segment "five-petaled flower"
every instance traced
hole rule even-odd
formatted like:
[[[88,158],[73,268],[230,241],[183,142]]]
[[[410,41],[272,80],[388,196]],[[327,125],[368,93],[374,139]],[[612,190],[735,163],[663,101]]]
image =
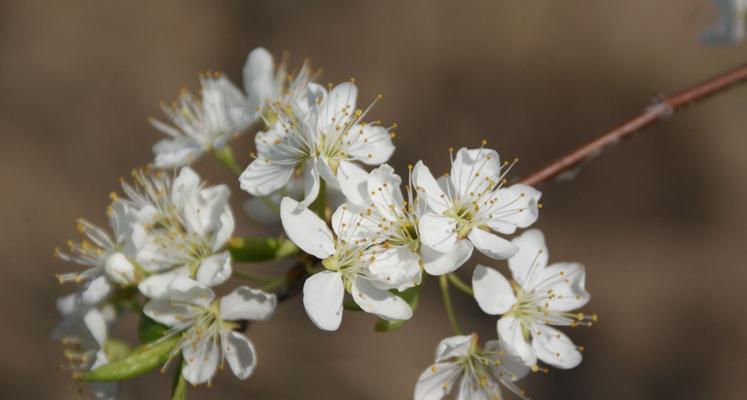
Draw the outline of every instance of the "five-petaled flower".
[[[501,164],[497,151],[483,148],[469,150],[462,147],[453,159],[450,174],[436,180],[421,160],[414,166],[413,177],[417,190],[423,194],[431,211],[420,218],[419,224],[421,241],[427,246],[441,253],[451,253],[453,262],[450,267],[439,270],[438,274],[450,273],[469,259],[474,247],[487,256],[499,260],[511,257],[518,250],[515,245],[494,233],[513,234],[517,228],[526,228],[538,219],[538,203],[541,193],[527,185],[517,184],[504,188],[508,163]]]
[[[240,327],[239,321],[267,320],[272,316],[277,302],[275,295],[245,286],[240,287],[221,299],[215,301],[215,295],[211,289],[189,278],[180,277],[171,282],[163,299],[155,299],[146,304],[143,311],[148,317],[171,328],[166,335],[182,335],[171,356],[181,353],[186,364],[182,369],[182,377],[194,385],[210,382],[218,367],[223,365],[226,360],[235,375],[242,380],[250,376],[256,367],[257,357],[252,343],[235,329]]]
[[[548,254],[543,235],[540,230],[529,230],[512,241],[520,250],[508,260],[514,282],[509,281],[494,269],[479,265],[474,271],[472,281],[475,298],[483,311],[492,315],[502,315],[497,324],[497,330],[501,341],[519,356],[530,367],[537,369],[537,359],[555,367],[565,369],[576,367],[582,361],[581,350],[566,335],[549,325],[570,326],[585,325],[590,326],[597,316],[573,312],[587,303],[591,297],[585,289],[585,270],[580,263],[557,263],[547,266]]]

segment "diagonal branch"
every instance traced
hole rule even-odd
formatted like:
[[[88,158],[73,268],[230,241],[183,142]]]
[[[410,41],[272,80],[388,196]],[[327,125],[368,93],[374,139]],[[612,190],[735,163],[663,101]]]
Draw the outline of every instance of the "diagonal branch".
[[[659,120],[670,115],[675,111],[688,105],[698,102],[747,80],[747,63],[735,69],[726,72],[704,82],[662,99],[639,115],[561,157],[519,181],[522,183],[533,186],[541,184],[567,171],[598,154],[608,146],[613,145]]]

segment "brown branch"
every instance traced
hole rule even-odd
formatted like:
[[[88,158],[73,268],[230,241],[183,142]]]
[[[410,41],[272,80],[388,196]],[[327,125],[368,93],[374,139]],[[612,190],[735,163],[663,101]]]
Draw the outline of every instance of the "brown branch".
[[[646,109],[643,113],[561,157],[519,181],[528,185],[536,186],[556,177],[598,154],[608,146],[613,145],[659,120],[670,115],[672,112],[721,92],[732,86],[747,81],[747,63],[737,68],[670,96],[663,98],[654,105]]]

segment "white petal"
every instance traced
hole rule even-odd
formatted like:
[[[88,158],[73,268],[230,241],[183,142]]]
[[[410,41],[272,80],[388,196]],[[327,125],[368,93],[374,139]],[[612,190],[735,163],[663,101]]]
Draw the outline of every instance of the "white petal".
[[[346,82],[337,85],[329,92],[324,102],[322,102],[318,110],[318,127],[323,131],[334,130],[337,125],[342,126],[348,122],[355,111],[357,94],[357,87],[352,83]]]
[[[546,293],[552,290],[553,298],[546,300],[547,308],[554,311],[571,311],[582,307],[589,301],[590,297],[589,293],[585,290],[585,270],[582,264],[575,263],[554,263],[537,274],[537,278],[532,280],[527,288],[530,288],[539,293]],[[534,286],[535,280],[539,285]]]
[[[107,277],[114,282],[121,285],[128,285],[135,282],[135,268],[133,265],[124,254],[117,252],[108,257],[105,263],[105,269]]]
[[[107,296],[108,296],[112,289],[112,288],[105,276],[99,276],[88,283],[82,293],[82,299],[86,304],[93,305],[97,304]]]
[[[210,287],[219,285],[226,281],[232,275],[231,260],[230,253],[227,251],[221,253],[212,255],[203,259],[197,271],[196,280],[203,285]]]
[[[452,218],[432,213],[427,213],[419,219],[419,232],[422,243],[439,252],[445,253],[451,250],[457,240],[456,227],[456,221]]]
[[[246,286],[241,286],[220,300],[220,308],[221,318],[225,320],[266,320],[271,317],[277,304],[277,300],[275,295],[264,292],[258,289],[254,289]]]
[[[414,394],[414,400],[440,400],[450,393],[456,380],[461,375],[461,369],[459,365],[454,363],[436,363],[429,367],[421,373],[418,379]]]
[[[391,320],[406,320],[412,317],[412,309],[406,301],[386,290],[380,289],[374,286],[366,279],[358,277],[354,279],[351,292],[354,301],[366,312],[374,314],[384,319]]]
[[[456,191],[457,196],[461,198],[467,198],[474,197],[469,193],[481,193],[494,184],[499,180],[501,166],[498,153],[493,150],[482,148],[469,150],[465,148],[461,148],[457,153],[452,165],[450,179]]]
[[[453,272],[461,266],[471,257],[474,247],[470,241],[465,239],[461,239],[456,242],[452,249],[445,253],[441,253],[434,250],[425,245],[421,245],[421,253],[424,263],[424,267],[427,273],[437,276]]]
[[[152,275],[139,283],[138,288],[141,293],[146,296],[153,299],[161,299],[167,296],[169,284],[178,277],[189,277],[190,273],[187,267],[180,267],[168,272]]]
[[[243,79],[246,94],[249,100],[248,107],[254,109],[263,105],[266,100],[271,100],[279,95],[275,82],[273,57],[266,49],[259,47],[252,50],[249,54],[243,68]]]
[[[475,376],[475,373],[465,373],[462,377],[459,385],[459,389],[455,400],[492,400],[500,397],[500,389],[493,380],[488,377],[487,378],[478,382],[477,379],[482,379]]]
[[[366,186],[366,182],[369,174],[363,169],[354,163],[343,161],[339,164],[336,176],[341,190],[345,196],[350,202],[359,206],[365,206],[368,198]]]
[[[217,342],[210,336],[208,336],[195,344],[191,339],[185,341],[182,347],[182,354],[186,363],[182,371],[182,376],[191,384],[196,385],[208,382],[214,375],[218,366],[220,355]]]
[[[402,214],[403,198],[400,190],[401,178],[393,172],[395,171],[390,165],[384,164],[370,172],[367,183],[367,190],[372,202],[380,214],[389,220],[398,220]]]
[[[232,236],[235,226],[235,221],[229,204],[227,202],[223,211],[219,217],[219,224],[214,234],[212,247],[213,251],[216,251],[223,247]]]
[[[318,196],[320,188],[320,181],[319,170],[317,166],[321,161],[314,159],[306,162],[304,176],[304,199],[297,205],[297,210],[300,210],[309,206]]]
[[[446,211],[450,206],[450,202],[443,190],[431,173],[427,166],[424,165],[422,161],[418,161],[415,166],[412,173],[412,178],[417,192],[419,196],[424,196],[429,207],[435,212],[440,214]]]
[[[332,233],[324,221],[311,211],[305,208],[297,212],[299,203],[289,197],[285,197],[281,202],[281,218],[283,226],[287,236],[300,248],[306,252],[320,259],[324,259],[335,253],[335,242]]]
[[[108,327],[103,315],[98,309],[91,309],[84,315],[83,320],[85,326],[100,347],[102,347],[107,339],[108,333]]]
[[[266,196],[286,185],[292,176],[294,169],[292,165],[282,165],[263,158],[259,158],[252,161],[242,173],[239,178],[241,189],[255,196]]]
[[[181,136],[180,137],[163,139],[156,143],[153,147],[153,151],[155,154],[154,167],[161,169],[180,167],[189,164],[202,154],[202,149],[199,143]]]
[[[482,253],[492,258],[499,260],[507,259],[515,254],[519,249],[512,243],[494,234],[482,230],[478,228],[473,228],[470,232],[468,236],[469,239],[476,248]]]
[[[534,324],[531,326],[532,332],[532,346],[537,355],[540,360],[548,364],[561,369],[570,369],[579,365],[582,360],[582,356],[580,352],[570,339],[563,333],[551,327],[544,324]]]
[[[488,314],[495,315],[506,313],[517,302],[510,283],[504,276],[494,269],[486,267],[482,265],[478,265],[473,272],[472,283],[475,298],[482,310]]]
[[[395,289],[402,291],[421,283],[421,269],[419,263],[419,256],[406,247],[396,247],[387,249],[376,254],[376,258],[369,266],[369,272],[379,281],[371,281],[375,286],[384,289]]]
[[[485,351],[493,354],[492,358],[498,361],[500,370],[507,374],[509,379],[512,381],[516,381],[526,376],[531,369],[524,363],[518,355],[513,352],[510,348],[502,346],[500,340],[492,340],[485,343]]]
[[[180,169],[179,173],[173,182],[171,190],[171,201],[180,207],[186,203],[193,200],[193,197],[199,189],[200,183],[200,178],[192,168],[188,167],[184,167]]]
[[[333,231],[341,241],[351,243],[357,240],[373,241],[378,242],[384,240],[380,238],[380,228],[375,219],[369,217],[365,217],[368,210],[351,203],[345,203],[336,209],[332,216],[331,220]]]
[[[162,324],[169,326],[174,326],[190,321],[188,320],[194,316],[194,313],[188,305],[182,303],[178,304],[168,299],[156,299],[147,303],[143,309],[143,312],[150,318]]]
[[[303,291],[303,304],[308,315],[314,324],[319,328],[324,330],[333,331],[338,329],[340,325],[342,316],[342,306],[344,294],[344,289],[342,277],[339,273],[330,271],[324,271],[313,275],[305,281]]]
[[[537,356],[529,343],[524,338],[521,325],[521,321],[511,316],[504,316],[497,321],[497,329],[499,338],[504,347],[508,348],[522,360],[524,364],[531,367],[537,364]]]
[[[533,224],[538,219],[539,211],[538,203],[542,193],[530,186],[521,184],[516,184],[504,189],[500,189],[494,192],[489,201],[492,203],[486,213],[490,216],[486,223],[491,229],[504,234],[513,234],[518,226],[520,228],[525,228]]]
[[[529,274],[536,274],[547,266],[548,258],[548,250],[545,244],[544,234],[539,230],[533,229],[524,232],[512,240],[512,243],[519,249],[517,253],[508,259],[508,264],[514,280],[523,286],[526,284]]]
[[[368,165],[377,165],[388,161],[395,149],[389,132],[386,128],[379,126],[365,124],[352,126],[349,130],[348,136],[349,140],[343,143],[347,145],[345,152],[352,158]]]
[[[454,357],[465,357],[469,352],[473,339],[473,335],[461,335],[457,336],[449,337],[440,341],[436,348],[435,357],[436,362],[442,362]]]
[[[169,299],[178,302],[186,302],[206,308],[213,300],[215,296],[214,292],[209,288],[189,278],[182,277],[178,277],[171,282],[168,287],[168,291],[167,295]]]
[[[256,352],[252,343],[245,337],[239,333],[234,331],[231,331],[222,333],[221,338],[223,353],[232,371],[237,378],[243,380],[249,377],[253,372],[257,364]]]

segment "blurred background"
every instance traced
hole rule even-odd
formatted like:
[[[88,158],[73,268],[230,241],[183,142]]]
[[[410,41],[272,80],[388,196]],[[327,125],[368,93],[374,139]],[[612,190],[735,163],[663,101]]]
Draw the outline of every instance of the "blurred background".
[[[158,102],[173,100],[181,86],[196,89],[197,74],[208,69],[226,72],[237,84],[247,52],[263,45],[278,57],[286,49],[295,67],[306,57],[323,70],[322,83],[357,78],[363,103],[383,93],[371,116],[398,125],[397,151],[391,161],[398,169],[421,158],[439,173],[448,168],[448,146],[478,146],[483,137],[506,158],[521,157],[514,176],[521,176],[639,112],[659,94],[670,93],[746,61],[747,46],[705,46],[697,38],[718,16],[708,0],[551,1],[468,0],[460,1],[215,1],[107,2],[0,1],[0,251],[2,255],[0,357],[2,398],[80,399],[79,389],[58,366],[62,349],[48,337],[57,320],[54,299],[75,289],[58,285],[52,274],[77,268],[52,258],[53,247],[77,236],[73,221],[82,216],[104,225],[109,192],[118,188],[118,178],[153,159],[150,148],[161,136],[147,124],[147,116],[160,116]],[[542,185],[544,207],[538,226],[547,233],[551,260],[584,262],[592,299],[586,310],[600,314],[597,326],[571,331],[573,339],[586,347],[584,363],[577,369],[529,376],[521,385],[536,399],[742,399],[747,388],[743,358],[747,353],[745,307],[747,209],[745,205],[747,86],[738,88],[677,114],[587,164],[573,181]],[[259,352],[259,369],[243,383],[226,371],[220,374],[212,388],[190,389],[190,398],[235,399],[409,399],[419,373],[431,363],[436,342],[451,333],[432,278],[414,318],[395,334],[373,333],[373,317],[347,312],[339,333],[321,333],[307,320],[298,297],[282,304],[271,322],[253,324],[249,333]],[[205,157],[195,167],[212,182],[225,181],[232,185],[239,235],[274,232],[243,217],[240,205],[246,198],[232,175]],[[495,318],[482,314],[473,300],[454,291],[462,326],[488,338],[495,336]],[[126,383],[123,398],[166,398],[170,382],[156,373]],[[245,165],[253,148],[251,134],[233,146]],[[505,272],[505,263],[490,262]],[[468,280],[471,266],[461,271]]]

